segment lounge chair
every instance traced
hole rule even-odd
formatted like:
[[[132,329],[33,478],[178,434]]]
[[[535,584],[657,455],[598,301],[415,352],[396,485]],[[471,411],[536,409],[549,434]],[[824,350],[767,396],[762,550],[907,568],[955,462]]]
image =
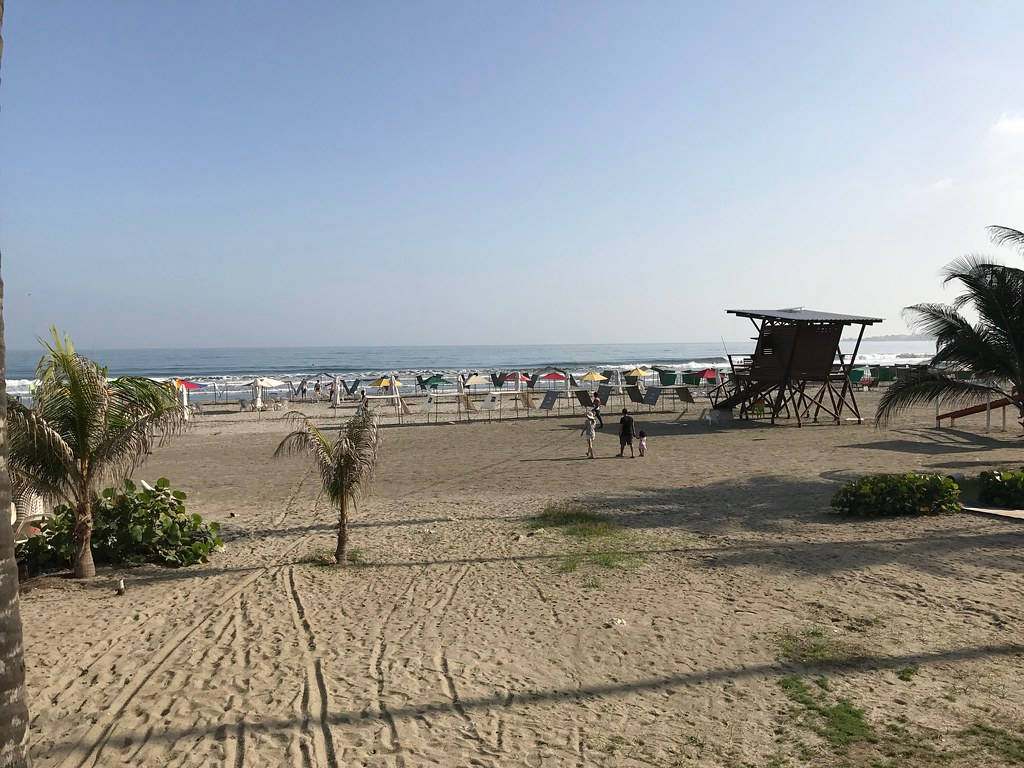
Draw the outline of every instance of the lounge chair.
[[[585,390],[576,390],[575,394],[582,407],[587,409],[591,409],[595,406],[590,392]]]
[[[15,543],[21,543],[28,540],[33,534],[32,529],[38,528],[51,516],[44,507],[42,497],[33,491],[25,489],[15,493],[11,505],[11,518]]]

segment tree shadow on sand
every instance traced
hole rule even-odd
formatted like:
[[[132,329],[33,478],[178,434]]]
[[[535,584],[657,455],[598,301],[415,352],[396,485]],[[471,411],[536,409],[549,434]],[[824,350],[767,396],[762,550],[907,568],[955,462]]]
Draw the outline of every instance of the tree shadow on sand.
[[[1024,573],[1024,557],[1019,550],[1024,541],[1024,528],[1019,521],[979,518],[966,513],[954,516],[901,518],[853,518],[837,515],[828,506],[840,478],[831,481],[769,476],[698,486],[595,495],[579,499],[579,503],[612,516],[626,530],[672,529],[690,533],[703,540],[699,564],[705,567],[757,566],[772,570],[818,575],[896,564],[942,576],[964,578],[966,570],[982,568],[1001,573]]]
[[[990,435],[954,429],[913,429],[894,431],[895,435],[906,435],[905,439],[879,440],[837,446],[841,448],[847,448],[942,456],[947,454],[968,453],[998,449],[1019,449],[1021,445],[1021,436],[1008,433],[1003,437],[994,437]]]

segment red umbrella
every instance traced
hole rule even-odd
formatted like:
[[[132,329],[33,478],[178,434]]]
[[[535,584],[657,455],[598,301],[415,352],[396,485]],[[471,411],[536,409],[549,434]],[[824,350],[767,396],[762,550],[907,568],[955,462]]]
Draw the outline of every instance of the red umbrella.
[[[700,377],[704,379],[714,379],[718,377],[718,372],[714,369],[708,368],[701,372]]]
[[[510,382],[523,381],[529,381],[530,377],[525,374],[518,372],[514,372],[509,374],[506,380]]]
[[[541,380],[550,381],[565,381],[565,376],[558,372],[553,371],[544,375],[540,377]]]
[[[182,379],[175,379],[175,383],[176,387],[181,388],[188,390],[195,390],[203,388],[205,386],[194,382]]]

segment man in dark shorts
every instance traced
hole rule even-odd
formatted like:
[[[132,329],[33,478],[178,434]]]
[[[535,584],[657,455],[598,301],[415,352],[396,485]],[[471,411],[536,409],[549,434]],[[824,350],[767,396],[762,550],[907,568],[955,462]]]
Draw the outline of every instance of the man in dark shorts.
[[[620,441],[620,452],[617,456],[622,457],[626,446],[628,443],[631,453],[631,459],[635,457],[633,446],[633,439],[635,436],[635,426],[633,417],[629,413],[627,408],[623,408],[620,423],[619,437]]]

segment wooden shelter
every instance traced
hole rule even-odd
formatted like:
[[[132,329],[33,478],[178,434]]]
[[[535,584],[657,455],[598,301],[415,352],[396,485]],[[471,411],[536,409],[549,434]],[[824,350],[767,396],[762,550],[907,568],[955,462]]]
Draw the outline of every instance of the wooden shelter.
[[[816,421],[822,410],[838,424],[845,409],[860,423],[861,419],[850,380],[850,374],[866,327],[882,321],[878,318],[822,312],[800,308],[779,310],[725,310],[732,314],[750,319],[758,332],[755,351],[751,357],[729,356],[731,378],[710,392],[715,410],[731,410],[739,406],[741,418],[769,416],[773,424],[780,415],[795,416],[799,424],[808,417]],[[860,326],[853,354],[847,359],[840,350],[840,341],[847,326]]]

